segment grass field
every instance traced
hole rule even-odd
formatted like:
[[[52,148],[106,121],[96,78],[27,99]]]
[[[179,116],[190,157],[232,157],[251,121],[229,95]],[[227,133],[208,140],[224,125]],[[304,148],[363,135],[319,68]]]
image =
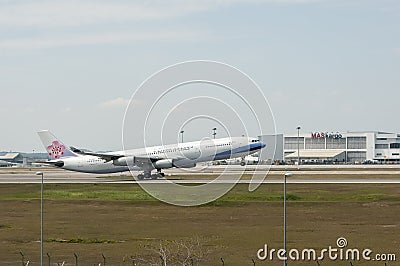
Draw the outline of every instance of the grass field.
[[[199,237],[207,250],[211,252],[206,262],[200,265],[222,265],[220,258],[224,259],[225,265],[253,265],[252,258],[256,261],[256,265],[283,265],[280,261],[267,262],[256,260],[256,252],[265,244],[274,248],[282,248],[283,234],[282,186],[275,184],[263,185],[254,192],[248,192],[245,184],[238,185],[226,195],[213,203],[198,207],[180,207],[168,205],[160,202],[143,192],[137,184],[46,184],[45,189],[45,222],[44,226],[45,252],[50,254],[52,265],[65,261],[67,265],[75,265],[74,252],[79,256],[79,265],[94,265],[103,262],[102,253],[107,259],[107,265],[132,265],[131,256],[145,256],[151,253],[145,246],[150,245],[157,246],[161,240],[188,240]],[[288,248],[314,248],[318,250],[336,245],[337,237],[345,237],[352,248],[371,248],[374,252],[394,253],[400,258],[400,185],[373,185],[293,184],[288,186]],[[30,260],[30,265],[38,265],[40,248],[40,186],[32,184],[24,185],[0,185],[0,265],[21,265],[20,250],[25,254],[25,260]],[[319,265],[351,265],[346,261],[332,262],[324,259]],[[385,265],[384,263],[359,261],[353,265]],[[316,262],[290,262],[289,265],[317,265]],[[393,261],[386,265],[399,265]],[[47,255],[45,261],[47,266]]]

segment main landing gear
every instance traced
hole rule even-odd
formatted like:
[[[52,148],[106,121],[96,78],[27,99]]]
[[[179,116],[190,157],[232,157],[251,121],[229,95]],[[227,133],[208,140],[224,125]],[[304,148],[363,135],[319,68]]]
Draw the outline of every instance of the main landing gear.
[[[243,157],[242,156],[240,164],[241,166],[245,166],[246,164],[245,158]]]
[[[153,180],[164,177],[165,175],[165,174],[161,172],[161,169],[157,169],[157,173],[153,174],[151,174],[151,171],[144,171],[144,173],[142,174],[140,174],[136,177],[140,180],[149,179],[153,179]]]

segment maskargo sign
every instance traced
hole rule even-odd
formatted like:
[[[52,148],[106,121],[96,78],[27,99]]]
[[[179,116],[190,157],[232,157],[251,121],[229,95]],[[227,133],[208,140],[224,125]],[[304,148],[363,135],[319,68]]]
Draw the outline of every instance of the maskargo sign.
[[[314,139],[319,139],[319,138],[323,139],[327,138],[334,139],[338,139],[342,138],[342,134],[338,133],[316,132],[312,132],[311,134],[311,138]]]

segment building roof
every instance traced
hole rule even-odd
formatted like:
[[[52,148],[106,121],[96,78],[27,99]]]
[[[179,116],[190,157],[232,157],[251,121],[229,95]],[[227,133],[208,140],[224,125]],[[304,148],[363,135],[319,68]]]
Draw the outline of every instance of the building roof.
[[[310,150],[306,149],[308,150],[300,150],[300,158],[320,159],[332,159],[341,154],[344,153],[344,150],[332,149],[315,150],[311,149]],[[297,159],[298,155],[297,151],[295,152],[290,154],[284,157],[287,159]]]
[[[19,153],[7,153],[4,155],[0,156],[0,160],[12,160],[16,158],[21,154]]]

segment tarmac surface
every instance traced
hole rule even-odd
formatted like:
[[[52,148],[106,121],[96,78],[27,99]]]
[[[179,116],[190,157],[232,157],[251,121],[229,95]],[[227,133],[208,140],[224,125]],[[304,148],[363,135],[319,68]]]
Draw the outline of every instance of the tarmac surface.
[[[62,169],[38,167],[26,168],[0,168],[0,184],[29,184],[41,182],[41,176],[36,175],[37,171],[44,172],[44,183],[119,183],[162,183],[171,182],[183,184],[198,184],[214,182],[215,183],[250,183],[253,173],[258,178],[266,177],[262,183],[283,183],[283,177],[285,173],[292,172],[293,176],[287,178],[287,183],[297,183],[302,184],[313,183],[342,184],[351,183],[400,184],[400,165],[375,165],[309,166],[304,165],[300,166],[249,166],[243,167],[235,165],[223,165],[221,166],[200,166],[189,169],[167,169],[164,171],[166,175],[166,179],[136,181],[130,172],[103,175],[99,174],[91,174],[68,171]],[[237,175],[244,174],[247,178],[242,178],[237,182]],[[139,171],[132,174],[137,175]]]

